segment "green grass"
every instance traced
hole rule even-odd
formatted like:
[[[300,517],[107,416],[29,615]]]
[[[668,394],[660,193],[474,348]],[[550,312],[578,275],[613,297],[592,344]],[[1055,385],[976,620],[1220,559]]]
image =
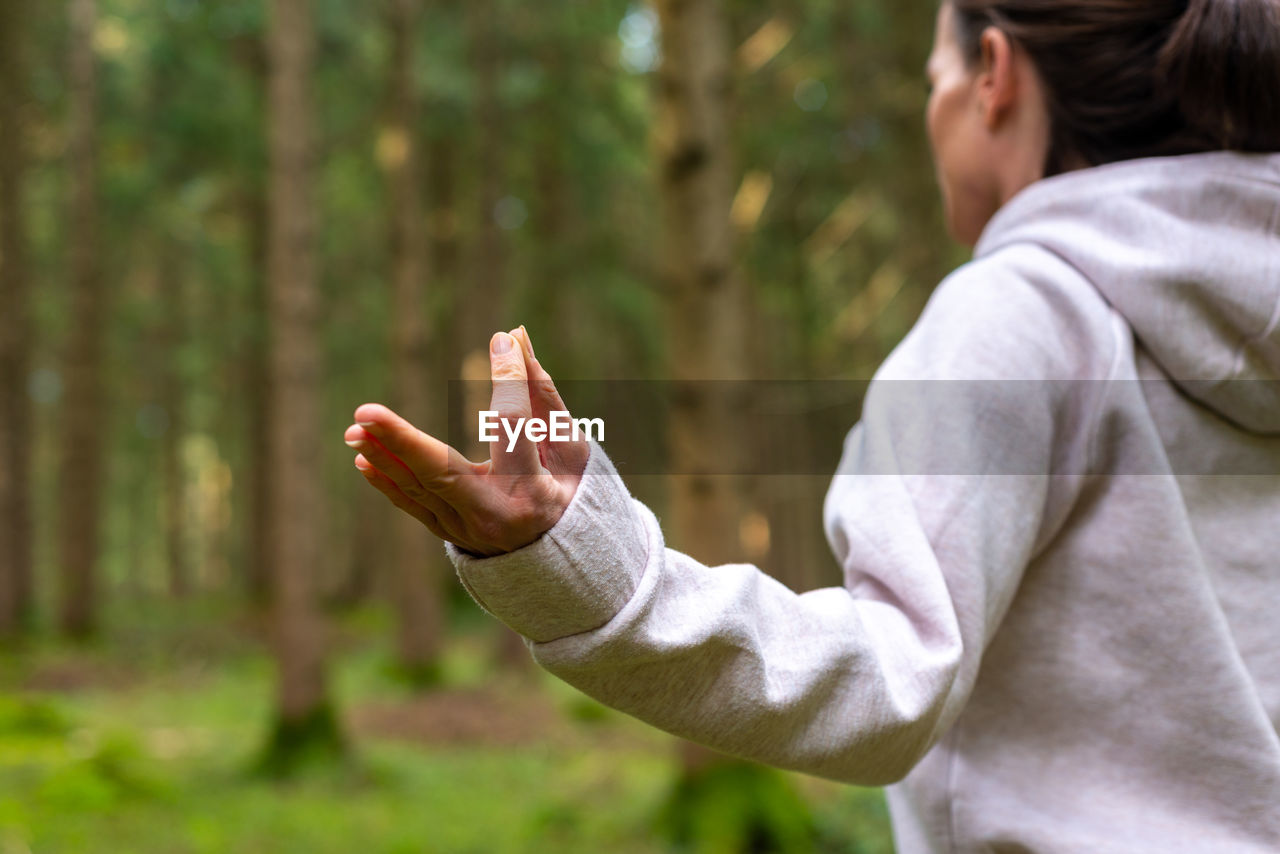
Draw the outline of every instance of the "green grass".
[[[591,701],[539,670],[523,679],[491,672],[484,623],[470,623],[455,634],[443,665],[444,692],[490,691],[551,715],[545,736],[519,736],[505,743],[450,742],[447,733],[405,737],[366,729],[352,735],[353,758],[283,784],[250,772],[269,731],[273,673],[269,661],[243,631],[220,623],[216,611],[172,619],[143,617],[93,648],[72,648],[44,642],[0,659],[0,854],[82,852],[190,854],[240,852],[513,854],[517,852],[668,854],[655,832],[656,817],[677,776],[673,739]],[[386,631],[379,617],[361,614],[344,621],[333,687],[344,728],[350,729],[353,711],[373,704],[414,715],[410,692],[387,665]],[[806,800],[817,828],[816,853],[880,854],[891,851],[880,793],[785,773]]]

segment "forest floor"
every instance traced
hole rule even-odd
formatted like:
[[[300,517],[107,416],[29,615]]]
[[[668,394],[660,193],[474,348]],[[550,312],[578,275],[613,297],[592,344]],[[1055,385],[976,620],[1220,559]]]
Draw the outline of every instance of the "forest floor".
[[[677,778],[675,739],[597,703],[539,669],[494,672],[489,662],[495,635],[482,617],[452,631],[444,663],[444,686],[414,693],[391,675],[384,616],[371,609],[342,618],[332,679],[343,727],[353,747],[351,761],[282,784],[254,776],[249,770],[268,729],[274,674],[252,622],[226,618],[215,606],[162,604],[115,616],[109,636],[87,647],[40,640],[0,658],[0,854],[131,854],[246,854],[356,852],[363,854],[554,852],[558,854],[666,854],[673,849],[654,837],[652,819]],[[819,833],[815,854],[885,854],[892,851],[881,793],[785,773],[810,807]]]

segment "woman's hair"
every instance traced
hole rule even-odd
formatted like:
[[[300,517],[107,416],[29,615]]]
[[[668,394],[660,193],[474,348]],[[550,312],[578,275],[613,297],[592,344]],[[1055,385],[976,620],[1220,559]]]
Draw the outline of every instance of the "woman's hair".
[[[1226,149],[1267,152],[1280,150],[1280,0],[944,0],[952,4],[958,39],[971,65],[981,59],[981,34],[988,25],[998,27],[1028,54],[1044,83],[1052,130],[1045,175],[1061,173],[1073,159],[1093,165],[1134,158]]]

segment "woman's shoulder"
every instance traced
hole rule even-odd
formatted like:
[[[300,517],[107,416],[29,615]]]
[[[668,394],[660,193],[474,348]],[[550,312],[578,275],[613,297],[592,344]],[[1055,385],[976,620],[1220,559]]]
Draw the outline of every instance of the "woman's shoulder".
[[[1015,244],[975,259],[954,270],[935,288],[916,324],[883,364],[880,374],[897,378],[930,379],[1105,379],[1111,374],[1122,336],[1128,333],[1124,323],[1090,282],[1063,258],[1036,244]]]

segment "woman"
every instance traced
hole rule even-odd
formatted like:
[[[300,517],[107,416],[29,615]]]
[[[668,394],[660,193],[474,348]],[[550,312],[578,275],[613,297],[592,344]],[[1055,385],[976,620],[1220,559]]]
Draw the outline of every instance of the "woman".
[[[362,405],[346,435],[369,482],[443,538],[463,583],[479,604],[523,634],[538,663],[590,695],[678,735],[769,764],[856,784],[885,785],[899,851],[1278,852],[1280,844],[1280,451],[1280,179],[1280,133],[1280,4],[1267,0],[948,0],[937,18],[927,121],[950,229],[976,256],[940,284],[916,325],[876,373],[824,504],[825,531],[844,572],[844,586],[796,594],[750,565],[707,566],[665,547],[656,517],[630,496],[597,443],[521,443],[476,466],[375,403]],[[493,408],[513,417],[565,409],[522,329],[493,336],[495,398]]]

